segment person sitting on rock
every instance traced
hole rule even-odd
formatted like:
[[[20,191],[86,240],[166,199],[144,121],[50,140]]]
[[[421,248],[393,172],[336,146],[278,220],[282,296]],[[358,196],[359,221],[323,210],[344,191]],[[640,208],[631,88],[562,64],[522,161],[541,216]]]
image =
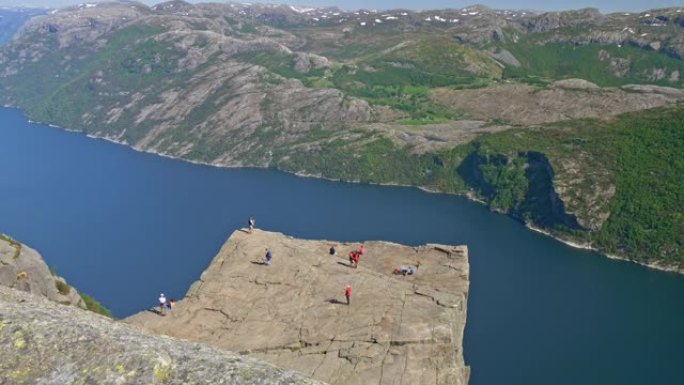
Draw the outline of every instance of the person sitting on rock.
[[[265,258],[266,262],[265,263],[266,265],[270,265],[271,263],[273,253],[272,252],[270,248],[266,248],[266,253]]]
[[[360,254],[357,252],[353,252],[352,255],[352,263],[354,268],[358,268],[358,264],[360,259]]]
[[[351,266],[355,265],[354,264],[355,257],[356,253],[356,251],[352,251],[348,254],[349,260],[350,267]]]
[[[366,250],[364,245],[362,244],[359,249],[358,252],[361,255],[365,254],[365,252]]]
[[[393,273],[399,275],[405,275],[408,273],[409,269],[405,266],[402,265],[401,267],[398,267],[394,269]]]
[[[335,245],[332,245],[329,250],[329,254],[333,256],[336,254],[336,250],[334,246]]]

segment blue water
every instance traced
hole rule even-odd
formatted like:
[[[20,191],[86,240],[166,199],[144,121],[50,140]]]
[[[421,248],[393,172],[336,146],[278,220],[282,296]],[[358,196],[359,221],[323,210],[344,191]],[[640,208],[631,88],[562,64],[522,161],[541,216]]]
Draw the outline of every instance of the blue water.
[[[256,217],[258,227],[304,238],[343,240],[383,239],[413,245],[425,243],[467,244],[470,248],[471,282],[465,343],[465,359],[472,368],[471,385],[529,384],[684,384],[684,305],[684,276],[653,271],[633,264],[609,260],[591,252],[576,250],[524,228],[519,223],[459,197],[425,193],[416,189],[347,184],[300,178],[274,171],[245,169],[231,170],[199,166],[134,151],[128,148],[54,128],[28,123],[20,111],[0,108],[0,229],[33,247],[74,286],[100,300],[120,318],[154,305],[159,292],[181,298],[191,283],[196,280],[231,232],[243,225],[250,214]]]

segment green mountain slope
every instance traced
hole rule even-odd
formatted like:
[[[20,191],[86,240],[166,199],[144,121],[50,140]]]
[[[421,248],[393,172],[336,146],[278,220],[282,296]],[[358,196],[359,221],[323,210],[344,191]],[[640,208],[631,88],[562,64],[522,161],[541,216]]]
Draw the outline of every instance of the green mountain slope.
[[[28,21],[18,38],[0,51],[0,99],[25,109],[32,119],[56,124],[149,151],[220,166],[258,166],[345,180],[425,186],[439,191],[475,195],[491,206],[565,239],[592,244],[604,251],[641,261],[683,266],[682,183],[676,180],[683,164],[677,161],[684,139],[682,120],[684,95],[684,10],[675,8],[632,14],[602,15],[593,10],[538,14],[525,11],[497,11],[484,7],[422,12],[394,11],[379,12],[324,9],[303,10],[290,6],[186,3],[174,0],[151,8],[131,2],[72,7]]]

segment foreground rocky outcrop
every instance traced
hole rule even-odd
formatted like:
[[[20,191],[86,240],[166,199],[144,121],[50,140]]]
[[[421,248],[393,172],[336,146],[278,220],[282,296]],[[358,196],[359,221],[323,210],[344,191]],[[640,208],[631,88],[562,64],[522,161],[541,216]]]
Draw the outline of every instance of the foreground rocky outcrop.
[[[70,306],[59,305],[40,296],[30,294],[0,286],[0,384],[30,384],[58,385],[71,384],[227,384],[235,385],[262,384],[322,384],[294,372],[279,369],[254,359],[189,342],[146,334],[134,327]]]
[[[256,230],[253,234],[237,231],[229,239],[201,277],[167,316],[161,316],[152,312],[143,312],[126,319],[129,323],[141,326],[150,331],[193,340],[244,353],[334,384],[467,384],[470,369],[464,364],[462,345],[469,280],[467,248],[463,246],[426,245],[414,248],[386,242],[366,242],[367,251],[357,269],[349,268],[347,254],[361,245],[350,243],[336,244],[337,255],[329,255],[330,242],[294,239],[281,234]],[[417,274],[412,276],[393,275],[393,268],[402,265],[419,265]],[[262,263],[266,246],[274,252],[271,266]],[[353,293],[350,306],[345,304],[344,288],[351,283]]]
[[[64,279],[52,273],[42,257],[38,252],[5,235],[0,234],[0,285],[43,296],[51,300],[62,304],[78,306],[85,309],[86,305],[77,291],[66,283]]]

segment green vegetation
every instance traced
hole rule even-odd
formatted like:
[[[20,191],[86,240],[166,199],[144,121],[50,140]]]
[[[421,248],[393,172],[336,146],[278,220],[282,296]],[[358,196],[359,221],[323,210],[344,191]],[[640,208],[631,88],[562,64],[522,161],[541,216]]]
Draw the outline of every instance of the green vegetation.
[[[112,313],[106,308],[93,298],[87,294],[81,293],[81,298],[86,305],[87,309],[91,311],[105,316],[110,318],[114,318],[113,317]]]
[[[467,154],[467,145],[433,154],[416,154],[410,146],[399,146],[380,134],[363,130],[355,130],[352,137],[337,138],[330,132],[317,132],[293,145],[274,150],[273,158],[279,161],[273,166],[288,171],[323,176],[327,178],[344,181],[357,181],[363,183],[376,183],[424,186],[437,190],[453,193],[464,192],[467,186],[455,170]],[[301,147],[306,147],[308,151],[300,151]]]
[[[59,279],[55,279],[55,285],[59,293],[63,295],[67,295],[71,292],[71,287],[67,284]]]
[[[1,233],[0,234],[0,240],[4,241],[9,243],[15,250],[13,257],[13,259],[17,259],[20,255],[21,254],[22,244],[14,239],[8,235]]]
[[[53,123],[67,127],[88,131],[89,126],[82,121],[84,114],[94,114],[91,125],[96,127],[98,122],[105,119],[106,109],[99,116],[95,113],[98,102],[110,105],[127,100],[126,96],[130,90],[152,86],[158,87],[162,78],[170,74],[176,58],[174,53],[167,44],[153,40],[151,37],[163,31],[160,27],[132,25],[115,31],[104,48],[97,51],[88,46],[76,46],[69,48],[68,53],[72,59],[66,69],[53,64],[60,62],[65,52],[59,50],[56,36],[36,33],[29,40],[37,40],[49,48],[41,59],[27,64],[23,69],[24,73],[31,75],[3,79],[2,83],[11,97],[22,101],[22,105],[34,119]],[[103,78],[98,79],[97,73],[102,74]]]
[[[294,55],[274,52],[262,52],[255,54],[250,53],[239,55],[238,58],[242,61],[262,66],[274,73],[286,78],[294,78],[299,79],[305,82],[310,78],[320,77],[324,75],[324,69],[312,69],[306,73],[300,73],[294,70]]]
[[[611,216],[596,238],[597,245],[609,251],[621,252],[639,259],[649,259],[656,256],[667,261],[684,261],[684,184],[682,177],[684,169],[684,111],[681,107],[677,110],[665,111],[658,111],[649,116],[629,115],[620,120],[614,128],[612,140],[616,162],[616,194],[610,205]]]
[[[398,68],[386,63],[380,63],[374,68],[366,67],[358,68],[342,67],[330,78],[335,87],[342,90],[346,93],[366,100],[372,104],[389,106],[398,110],[405,112],[409,115],[408,123],[415,124],[430,123],[457,119],[459,115],[447,107],[430,102],[428,94],[431,88],[439,86],[453,85],[455,81],[441,75],[435,75],[409,68]]]
[[[375,105],[385,105],[407,113],[409,117],[398,121],[403,124],[416,125],[442,122],[458,119],[460,115],[449,108],[431,102],[428,95],[432,88],[447,86],[461,88],[482,87],[501,77],[501,68],[490,58],[472,49],[456,44],[445,38],[435,38],[417,41],[385,54],[367,54],[368,58],[355,65],[335,66],[329,69],[311,69],[307,74],[294,71],[294,56],[282,53],[265,52],[257,54],[245,54],[238,56],[240,60],[265,67],[270,71],[286,78],[300,79],[307,87],[337,88],[349,95],[361,98]]]
[[[256,32],[256,28],[253,24],[247,23],[243,23],[240,30],[243,33],[254,33]]]
[[[684,230],[684,183],[680,177],[684,172],[684,106],[674,108],[656,109],[644,112],[625,114],[611,122],[589,120],[560,124],[540,130],[520,129],[485,136],[477,141],[478,152],[507,161],[488,162],[481,168],[495,195],[488,195],[486,189],[479,189],[493,206],[507,211],[513,206],[522,204],[520,192],[525,189],[525,182],[520,176],[520,154],[538,152],[548,158],[554,170],[562,163],[582,160],[580,164],[585,182],[577,186],[576,198],[585,200],[582,205],[586,207],[608,205],[610,215],[603,226],[589,235],[598,247],[609,253],[617,253],[641,260],[660,259],[671,262],[684,262],[684,246],[681,241]],[[587,200],[595,186],[604,186],[607,191],[614,184],[615,194],[610,200],[592,202]]]
[[[676,71],[684,75],[684,61],[675,59],[663,53],[643,49],[629,45],[622,46],[593,44],[579,45],[568,43],[543,43],[543,36],[532,36],[514,43],[503,44],[502,48],[509,50],[521,63],[521,67],[507,66],[503,74],[505,79],[513,79],[536,84],[540,84],[566,78],[581,78],[602,86],[617,86],[638,83],[646,83],[667,86],[677,85],[670,80],[670,75]]]
[[[422,73],[444,76],[449,84],[459,84],[470,83],[477,78],[501,79],[502,69],[493,59],[481,52],[467,46],[455,43],[451,38],[440,34],[404,44],[400,47],[382,55],[374,60],[419,69]]]
[[[368,133],[362,134],[367,142],[349,141],[335,139],[325,143],[318,149],[308,153],[296,152],[290,155],[289,159],[278,166],[285,169],[314,174],[320,174],[333,179],[364,182],[409,184],[416,181],[426,181],[426,177],[430,172],[431,165],[425,161],[424,157],[412,156],[408,147],[398,148],[388,139],[374,137]]]

